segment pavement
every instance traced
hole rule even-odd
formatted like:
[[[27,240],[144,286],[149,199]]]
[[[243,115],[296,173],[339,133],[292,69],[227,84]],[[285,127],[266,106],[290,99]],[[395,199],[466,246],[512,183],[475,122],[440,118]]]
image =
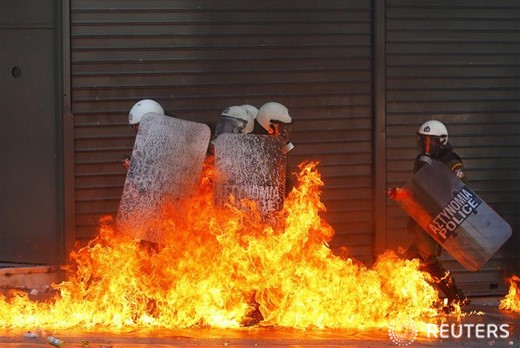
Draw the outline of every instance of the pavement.
[[[388,329],[365,331],[343,330],[339,329],[303,330],[269,327],[255,327],[231,330],[227,329],[210,329],[212,328],[156,331],[152,333],[140,331],[117,333],[88,333],[71,331],[46,333],[64,342],[61,347],[103,348],[182,347],[380,347],[397,347],[401,346],[420,347],[520,347],[520,314],[497,309],[500,298],[472,298],[472,304],[464,308],[464,315],[460,323],[448,324],[444,326],[437,336],[420,333],[412,340],[410,335],[394,334],[393,341]],[[25,332],[9,331],[0,332],[0,347],[52,347],[45,337],[25,338]]]

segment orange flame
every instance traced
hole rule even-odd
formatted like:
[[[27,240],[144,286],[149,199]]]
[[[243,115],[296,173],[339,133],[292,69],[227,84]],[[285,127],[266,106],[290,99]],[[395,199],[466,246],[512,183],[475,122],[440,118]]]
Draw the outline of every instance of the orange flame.
[[[224,208],[213,205],[212,186],[213,167],[208,164],[197,194],[175,209],[165,207],[161,213],[161,228],[168,232],[171,240],[163,246],[136,241],[115,230],[110,217],[102,219],[99,235],[83,248],[71,253],[71,264],[68,268],[68,280],[54,286],[59,294],[47,302],[33,302],[23,293],[12,293],[6,297],[0,295],[0,329],[44,328],[48,330],[73,329],[84,331],[122,331],[133,329],[153,330],[204,327],[235,328],[247,322],[262,319],[258,325],[300,328],[342,328],[365,329],[387,328],[390,322],[397,320],[412,320],[421,323],[438,313],[432,304],[438,300],[438,293],[427,282],[428,275],[418,270],[418,260],[403,260],[390,250],[380,256],[372,267],[368,268],[352,259],[344,259],[333,254],[327,245],[335,231],[319,216],[326,208],[320,200],[322,181],[315,163],[303,163],[297,176],[298,184],[287,197],[283,208],[268,224],[249,201],[249,209],[238,209],[232,200]]]
[[[507,280],[510,285],[509,293],[501,300],[499,307],[500,309],[512,311],[516,313],[520,313],[520,279],[517,275],[513,275]]]

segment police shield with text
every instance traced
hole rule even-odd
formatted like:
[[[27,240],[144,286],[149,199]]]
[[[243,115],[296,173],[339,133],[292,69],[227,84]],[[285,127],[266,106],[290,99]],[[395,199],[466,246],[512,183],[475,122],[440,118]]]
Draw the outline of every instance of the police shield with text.
[[[271,102],[264,105],[258,110],[253,106],[247,105],[228,107],[222,114],[218,121],[213,142],[215,157],[215,167],[218,174],[215,184],[215,198],[218,204],[225,204],[231,195],[240,200],[245,198],[256,202],[261,213],[267,217],[272,213],[281,209],[284,199],[285,191],[287,140],[288,132],[283,125],[289,125],[291,120],[286,107],[278,103]]]

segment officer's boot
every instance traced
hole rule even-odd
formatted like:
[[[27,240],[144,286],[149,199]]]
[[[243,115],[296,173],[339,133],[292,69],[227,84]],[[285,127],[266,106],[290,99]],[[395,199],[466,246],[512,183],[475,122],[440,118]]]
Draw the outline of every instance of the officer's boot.
[[[447,271],[438,261],[434,263],[429,263],[422,265],[421,269],[427,272],[432,276],[434,281],[434,285],[438,287],[445,295],[448,301],[448,303],[444,310],[448,311],[453,310],[453,305],[457,304],[461,306],[469,305],[471,301],[467,298],[461,289],[456,286],[455,281],[451,273],[452,272]]]

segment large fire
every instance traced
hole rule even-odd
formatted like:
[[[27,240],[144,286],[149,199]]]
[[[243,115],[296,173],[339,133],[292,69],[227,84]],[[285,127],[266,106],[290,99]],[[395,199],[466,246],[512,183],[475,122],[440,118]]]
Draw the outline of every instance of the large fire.
[[[67,280],[54,286],[58,294],[47,302],[36,302],[19,292],[0,297],[0,329],[44,328],[48,330],[74,329],[87,332],[104,331],[151,330],[202,327],[237,328],[252,322],[264,326],[303,328],[322,328],[385,329],[394,320],[412,320],[419,324],[427,322],[439,312],[432,304],[438,301],[438,292],[427,283],[428,275],[418,270],[418,260],[403,260],[390,251],[380,256],[371,269],[352,259],[345,259],[333,254],[327,243],[335,232],[319,215],[325,208],[320,200],[322,181],[315,162],[300,165],[297,184],[285,201],[284,209],[269,224],[256,212],[251,202],[250,209],[237,208],[231,203],[225,207],[214,206],[212,192],[212,165],[207,165],[197,194],[175,209],[165,208],[161,214],[162,227],[169,232],[171,240],[163,245],[153,245],[133,240],[116,230],[110,217],[102,219],[99,235],[85,247],[71,253]]]
[[[508,280],[509,285],[510,283],[510,288],[508,293],[501,301],[499,307],[501,309],[508,310],[512,311],[516,313],[520,313],[520,278],[516,275],[512,275]]]

